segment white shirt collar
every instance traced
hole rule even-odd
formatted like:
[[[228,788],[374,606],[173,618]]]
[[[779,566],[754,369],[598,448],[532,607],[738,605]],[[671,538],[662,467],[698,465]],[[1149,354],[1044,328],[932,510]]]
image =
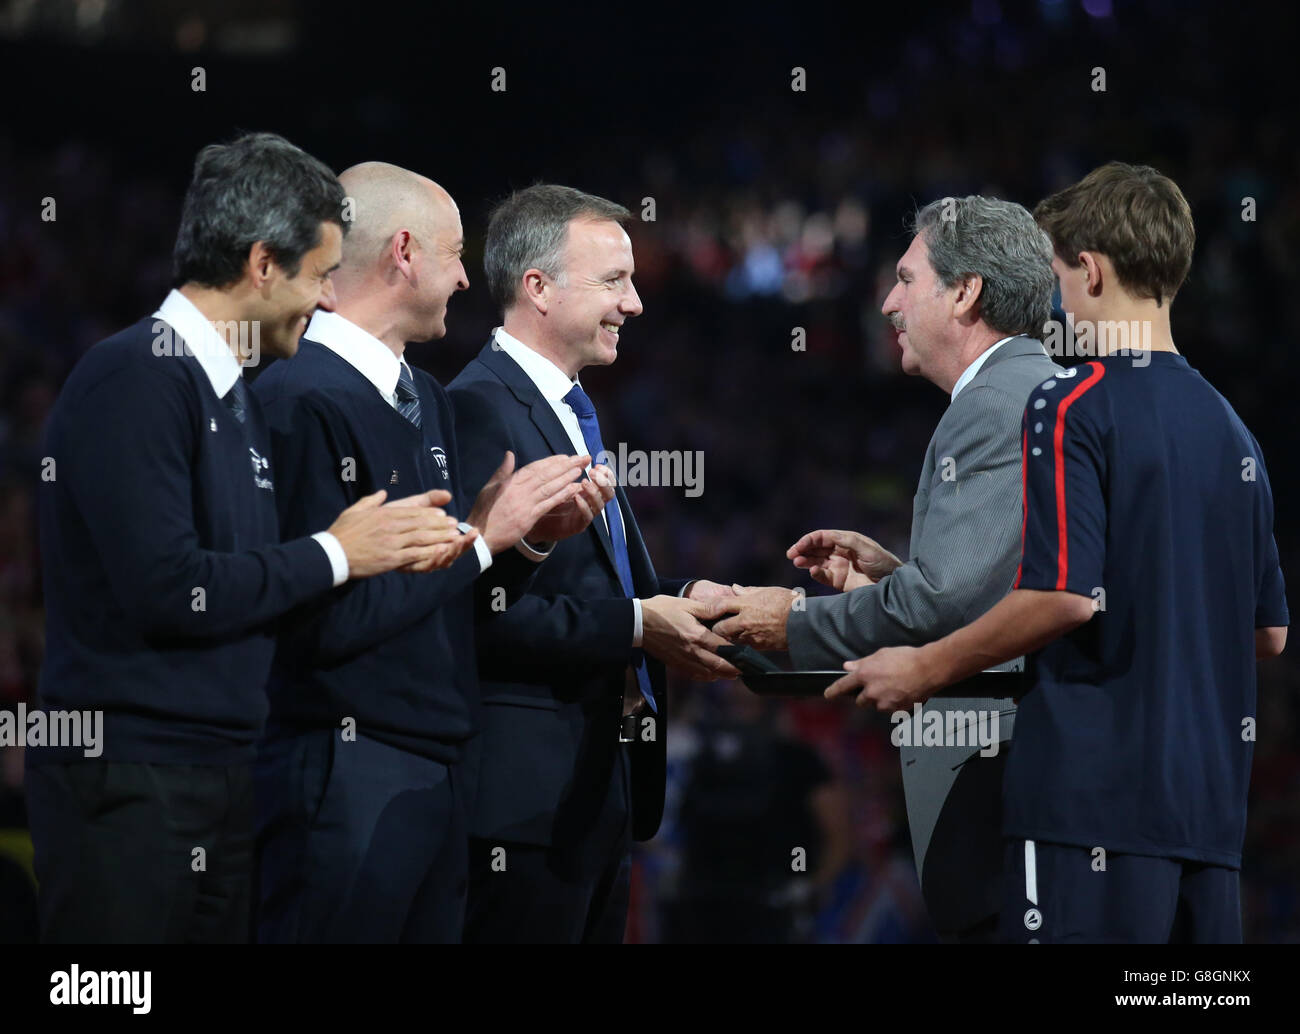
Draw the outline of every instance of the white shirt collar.
[[[390,401],[394,398],[404,360],[398,358],[386,344],[338,313],[317,310],[313,316],[304,336],[325,346],[350,364],[372,383],[381,394]]]
[[[538,388],[544,398],[553,403],[562,401],[578,380],[570,378],[550,360],[505,331],[502,326],[494,330],[495,339],[503,351],[520,366]]]
[[[153,316],[164,321],[177,334],[202,368],[218,398],[222,400],[242,374],[242,368],[227,343],[214,328],[211,321],[187,298],[178,290],[172,289]]]
[[[986,361],[995,350],[1018,335],[1011,335],[1000,340],[991,345],[974,360],[965,370],[959,378],[954,387],[951,394],[951,400],[954,401],[960,392],[977,374]]]

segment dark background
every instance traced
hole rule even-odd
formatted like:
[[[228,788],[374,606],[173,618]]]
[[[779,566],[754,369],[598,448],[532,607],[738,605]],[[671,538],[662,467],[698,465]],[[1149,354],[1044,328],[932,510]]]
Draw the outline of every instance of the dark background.
[[[542,180],[565,183],[620,201],[639,215],[653,197],[656,217],[632,228],[644,314],[626,328],[618,364],[583,376],[601,411],[605,439],[635,448],[704,451],[704,494],[688,499],[680,488],[634,488],[630,496],[662,573],[815,588],[783,558],[791,541],[817,526],[860,529],[906,557],[912,495],[928,438],[947,401],[939,388],[899,373],[897,343],[878,310],[906,244],[905,215],[935,197],[980,193],[1032,204],[1110,158],[1154,165],[1181,184],[1199,231],[1193,270],[1172,311],[1176,345],[1236,408],[1263,446],[1277,503],[1276,533],[1286,574],[1298,561],[1292,307],[1300,268],[1300,140],[1294,128],[1296,10],[1264,5],[1050,0],[832,9],[815,4],[487,9],[371,3],[0,0],[0,430],[0,708],[32,697],[43,653],[39,555],[32,510],[44,419],[68,369],[91,344],[157,308],[170,284],[170,253],[182,196],[197,148],[249,129],[278,131],[338,170],[364,159],[388,160],[436,178],[460,203],[471,289],[452,299],[446,339],[409,349],[411,360],[449,382],[497,324],[480,275],[486,209],[509,190]],[[884,720],[821,702],[767,706],[732,684],[677,686],[670,748],[670,810],[659,838],[638,852],[630,939],[931,940],[917,892],[894,752]],[[1247,940],[1300,941],[1300,759],[1295,651],[1260,666],[1259,726],[1242,884]],[[31,860],[22,831],[21,757],[0,750],[0,856]],[[790,871],[796,847],[808,850],[808,873]],[[790,90],[794,67],[806,69],[806,92]],[[807,351],[791,350],[794,327],[806,329]],[[505,69],[506,92],[492,92],[493,68]],[[56,220],[41,220],[44,198],[55,198]],[[1241,218],[1246,197],[1256,200],[1255,221]]]

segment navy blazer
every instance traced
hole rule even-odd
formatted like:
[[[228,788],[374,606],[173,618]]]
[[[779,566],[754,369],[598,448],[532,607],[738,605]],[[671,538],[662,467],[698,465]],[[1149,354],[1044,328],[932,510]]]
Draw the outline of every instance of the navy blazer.
[[[597,819],[615,771],[626,673],[632,653],[633,605],[622,593],[606,522],[598,517],[585,532],[560,542],[541,565],[529,591],[505,608],[479,605],[476,631],[484,720],[472,832],[477,837],[582,849]],[[572,454],[573,444],[548,401],[517,363],[490,341],[450,385],[466,488],[475,493],[499,466],[506,450],[514,451],[518,467],[553,454]],[[640,721],[636,742],[629,745],[633,838],[646,841],[657,832],[663,813],[667,703],[665,668],[648,654],[645,660],[659,712],[652,722]],[[636,597],[679,593],[687,580],[662,580],[657,576],[622,486],[615,495],[622,512]],[[494,593],[491,568],[479,581],[479,594]]]

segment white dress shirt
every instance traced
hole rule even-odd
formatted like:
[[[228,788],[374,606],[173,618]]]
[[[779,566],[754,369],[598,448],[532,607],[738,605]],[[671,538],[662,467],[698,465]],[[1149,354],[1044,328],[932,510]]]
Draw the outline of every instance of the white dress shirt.
[[[178,290],[173,289],[152,317],[165,322],[183,341],[206,375],[217,398],[222,401],[242,375],[242,367],[225,340],[217,333],[209,319],[187,298]],[[326,531],[313,534],[312,538],[320,544],[331,564],[334,587],[343,584],[349,578],[349,567],[346,553],[333,533]],[[179,342],[174,341],[170,343],[174,349]]]
[[[951,393],[951,402],[955,400],[960,391],[976,376],[980,369],[995,350],[1018,335],[1011,335],[1000,340],[991,345],[972,362],[960,376]]]
[[[398,410],[397,386],[403,365],[407,368],[404,357],[400,358],[384,343],[354,323],[337,313],[318,310],[313,316],[304,336],[328,348],[359,371],[376,389],[379,394],[394,410]],[[480,563],[480,574],[493,564],[491,552],[481,535],[472,543]]]
[[[576,455],[583,455],[589,452],[576,414],[563,398],[579,382],[576,377],[571,379],[550,360],[505,331],[503,327],[498,327],[494,332],[496,342],[505,353],[520,366],[552,408],[570,440]],[[633,596],[634,620],[633,647],[642,646],[643,625],[641,601]],[[623,515],[622,530],[626,546],[626,515]],[[609,531],[607,515],[602,508],[600,516]],[[616,498],[607,505],[619,505]]]

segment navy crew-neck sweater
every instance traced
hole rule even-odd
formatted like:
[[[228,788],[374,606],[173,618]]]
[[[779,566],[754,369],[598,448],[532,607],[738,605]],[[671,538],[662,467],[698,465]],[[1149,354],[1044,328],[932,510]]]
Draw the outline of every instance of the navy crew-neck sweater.
[[[446,570],[423,573],[395,572],[347,583],[284,618],[269,687],[271,707],[269,735],[290,734],[312,728],[338,728],[353,718],[356,732],[443,763],[455,762],[477,726],[478,683],[474,647],[473,585],[481,570],[478,555],[471,548]],[[461,487],[450,400],[441,385],[421,370],[412,369],[423,415],[420,429],[395,410],[357,369],[325,346],[304,338],[293,361],[273,363],[254,383],[271,428],[273,454],[282,478],[277,502],[285,535],[316,526],[324,513],[333,513],[383,488],[390,500],[441,488],[453,493],[445,511],[465,520],[472,503]],[[506,577],[495,563],[484,577]]]
[[[323,548],[309,537],[280,544],[268,432],[258,404],[250,398],[242,425],[216,393],[198,361],[189,353],[154,355],[160,321],[150,316],[91,348],[72,371],[52,411],[46,430],[47,472],[37,491],[46,610],[46,656],[39,688],[40,703],[50,708],[104,711],[102,759],[118,761],[224,765],[251,761],[266,715],[265,683],[275,648],[268,622],[333,585],[332,567]],[[83,749],[45,746],[27,750],[28,764],[82,759]],[[329,527],[337,512],[311,532]]]

